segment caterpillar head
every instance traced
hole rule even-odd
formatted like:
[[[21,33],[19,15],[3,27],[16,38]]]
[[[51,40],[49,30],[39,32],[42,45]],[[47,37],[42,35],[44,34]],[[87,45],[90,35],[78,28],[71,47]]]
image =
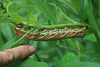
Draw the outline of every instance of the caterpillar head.
[[[21,24],[17,24],[17,26],[16,24],[14,28],[14,32],[17,36],[18,35],[22,32],[20,31],[25,27]]]
[[[14,27],[17,28],[22,28],[25,27],[21,24],[18,24]]]

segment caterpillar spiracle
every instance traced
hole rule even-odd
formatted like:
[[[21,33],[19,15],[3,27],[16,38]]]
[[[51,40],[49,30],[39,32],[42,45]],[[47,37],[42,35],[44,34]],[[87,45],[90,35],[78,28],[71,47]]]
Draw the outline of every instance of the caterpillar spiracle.
[[[30,40],[39,41],[55,40],[61,39],[72,38],[80,38],[78,37],[83,38],[86,32],[87,32],[88,26],[86,25],[87,26],[75,27],[69,27],[66,25],[62,28],[55,27],[54,29],[45,28],[41,29],[36,29],[24,37],[25,38]],[[24,25],[20,24],[16,24],[18,25],[15,25],[14,29],[14,33],[19,36],[21,37],[27,33],[31,28],[27,27],[29,28],[24,27]]]

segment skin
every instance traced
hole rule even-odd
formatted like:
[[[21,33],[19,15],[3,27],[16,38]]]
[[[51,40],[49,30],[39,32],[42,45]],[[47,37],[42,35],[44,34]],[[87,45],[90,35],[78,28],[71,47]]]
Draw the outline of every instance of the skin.
[[[3,51],[0,51],[0,67],[5,67],[10,64],[16,60],[21,59],[23,59],[33,54],[35,51],[36,50],[34,46],[28,45],[21,45],[23,46],[19,46],[11,49],[7,49]]]

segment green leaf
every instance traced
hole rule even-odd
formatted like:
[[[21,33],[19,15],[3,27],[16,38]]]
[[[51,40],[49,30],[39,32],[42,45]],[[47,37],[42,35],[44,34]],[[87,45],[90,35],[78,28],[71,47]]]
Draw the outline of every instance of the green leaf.
[[[16,67],[48,67],[48,65],[46,63],[42,62],[37,62],[33,60],[28,58],[28,59],[25,60],[21,63],[19,63],[21,64]]]
[[[3,11],[0,11],[0,23],[4,23],[7,22],[6,18],[7,19],[6,17],[8,16],[4,16],[7,14],[4,15],[5,10],[1,10]]]
[[[12,1],[14,2],[11,2],[7,5],[6,6],[7,11],[9,14],[9,7],[17,1]]]
[[[0,10],[0,16],[2,16],[4,12],[4,10]]]
[[[79,66],[84,67],[100,67],[100,63],[96,63],[95,61],[95,63],[91,62],[79,62],[79,61],[73,53],[69,53],[65,55],[64,56],[61,60],[57,67],[81,67]]]
[[[0,26],[0,48],[4,43],[4,42],[1,31],[2,27],[1,29],[1,24]]]
[[[9,18],[11,22],[13,22],[20,23],[24,21],[26,19],[24,17],[20,16],[17,14],[13,13],[9,13],[10,17],[11,18]]]
[[[81,0],[80,11],[80,23],[82,23],[83,19],[83,10],[84,4],[84,0]]]
[[[89,24],[93,26],[95,29],[99,30],[99,24],[98,24],[94,15],[94,13],[92,9],[92,7],[89,1],[90,0],[85,0],[84,3],[84,9],[87,15],[89,22]]]
[[[37,20],[41,12],[41,11],[37,13],[34,14],[34,9],[31,13],[29,18],[30,20],[27,24],[27,25],[35,23],[39,26],[41,25],[38,24],[38,20]]]
[[[1,26],[1,30],[3,37],[6,41],[10,40],[12,37],[12,33],[8,23],[2,23]]]
[[[72,41],[71,39],[66,39],[66,41],[71,48],[75,51],[76,51],[76,54],[78,52],[75,45]]]
[[[80,13],[80,5],[79,7],[80,3],[80,0],[71,0],[72,3],[74,7],[74,10],[75,8],[77,12]]]
[[[93,33],[89,35],[84,37],[84,39],[85,39],[91,42],[96,42],[97,40]]]
[[[7,22],[6,19],[0,16],[0,23],[6,23]]]
[[[73,20],[64,13],[59,7],[54,4],[50,3],[50,4],[54,6],[61,11],[61,12],[65,19],[66,19],[72,22],[73,23],[77,23],[77,22]]]
[[[34,9],[30,15],[29,19],[35,22],[37,22],[38,16],[40,15],[41,11],[37,14],[33,14],[34,11]]]
[[[36,0],[37,5],[38,5],[47,16],[53,24],[58,24],[58,22],[54,16],[50,11],[46,5],[41,1],[40,0]]]
[[[9,46],[14,42],[15,42],[15,38],[17,37],[15,37],[13,38],[1,47],[0,46],[0,50],[3,50]]]

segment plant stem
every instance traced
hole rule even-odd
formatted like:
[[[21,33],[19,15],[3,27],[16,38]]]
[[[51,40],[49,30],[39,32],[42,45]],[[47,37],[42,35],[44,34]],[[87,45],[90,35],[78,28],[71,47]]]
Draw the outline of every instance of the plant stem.
[[[65,51],[63,50],[67,50],[64,46],[60,45],[53,41],[50,42],[52,42],[58,47],[60,48],[63,54],[65,54]]]
[[[28,34],[34,30],[36,29],[34,28],[33,28],[29,31],[23,36],[15,42],[6,48],[2,50],[4,50],[7,49],[15,45],[19,42]]]
[[[76,45],[78,51],[79,59],[80,61],[80,53],[81,55],[80,50],[80,46],[77,40]]]
[[[55,27],[60,28],[64,28],[66,25],[70,27],[79,26],[83,26],[88,25],[88,29],[92,31],[94,34],[97,40],[98,47],[100,48],[100,44],[99,46],[100,42],[100,38],[99,35],[95,29],[91,26],[87,24],[81,23],[68,23],[70,24],[66,24],[54,25],[45,26],[37,27],[34,28],[38,29],[44,29],[42,28],[54,29]],[[31,26],[32,28],[32,25]],[[100,50],[100,49],[99,48],[99,50]]]
[[[80,26],[84,26],[88,24],[78,23],[68,23],[70,24],[65,24],[53,25],[46,26],[38,27],[35,28],[39,29],[47,28],[50,29],[54,29],[55,27],[60,28],[64,28],[66,25],[70,27]]]
[[[78,51],[73,43],[71,39],[66,39],[67,42],[70,47],[77,53]]]
[[[84,4],[84,0],[81,0],[80,11],[80,23],[82,23],[83,19],[83,10]]]
[[[35,55],[39,62],[41,62],[40,58],[38,56],[35,51]]]
[[[93,32],[97,40],[97,46],[99,50],[100,53],[100,44],[99,46],[100,42],[100,37],[96,30],[91,26],[90,25],[88,26],[91,31]]]
[[[59,45],[53,41],[50,42],[52,42],[58,47],[61,49],[63,48],[61,47],[63,46]]]

